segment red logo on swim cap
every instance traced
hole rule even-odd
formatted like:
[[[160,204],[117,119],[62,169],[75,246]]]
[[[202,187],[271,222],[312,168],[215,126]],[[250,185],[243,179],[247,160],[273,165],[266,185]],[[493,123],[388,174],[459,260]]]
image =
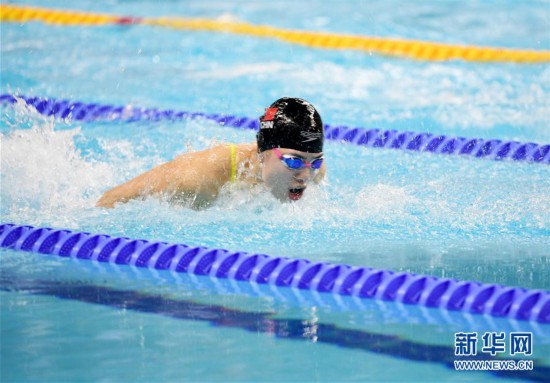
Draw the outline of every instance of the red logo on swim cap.
[[[278,110],[278,108],[267,108],[263,118],[262,121],[271,121],[274,119],[275,115]]]

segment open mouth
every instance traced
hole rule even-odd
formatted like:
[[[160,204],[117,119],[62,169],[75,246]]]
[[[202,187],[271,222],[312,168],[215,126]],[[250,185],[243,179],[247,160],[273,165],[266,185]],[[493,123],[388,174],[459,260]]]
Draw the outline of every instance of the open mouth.
[[[294,189],[289,189],[289,197],[290,199],[295,201],[300,199],[302,196],[304,192],[305,188],[292,188]]]

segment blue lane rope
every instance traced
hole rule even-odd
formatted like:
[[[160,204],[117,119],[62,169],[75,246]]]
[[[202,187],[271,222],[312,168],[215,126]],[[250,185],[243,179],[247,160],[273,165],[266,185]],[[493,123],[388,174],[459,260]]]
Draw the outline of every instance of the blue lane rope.
[[[201,247],[192,247],[182,244],[174,244],[121,237],[111,237],[107,235],[10,224],[1,224],[0,229],[0,247],[85,260],[199,275],[265,284],[368,298],[481,314],[550,323],[550,291],[533,290],[449,279],[442,279],[437,277],[320,262],[314,262],[304,259],[295,259]]]
[[[187,273],[158,273],[155,269],[143,268],[131,268],[124,265],[120,266],[109,263],[83,262],[77,260],[78,269],[73,269],[68,275],[63,272],[63,278],[74,279],[74,273],[78,274],[79,281],[91,277],[94,281],[98,274],[115,273],[111,276],[116,280],[131,281],[141,280],[145,282],[151,279],[155,280],[158,284],[174,286],[174,292],[192,289],[220,295],[237,294],[256,298],[262,297],[277,301],[279,307],[290,308],[308,306],[316,306],[328,309],[335,312],[346,312],[355,311],[352,319],[374,324],[379,323],[400,323],[407,322],[414,318],[415,323],[419,323],[440,326],[444,325],[448,328],[454,328],[458,331],[480,329],[484,331],[502,331],[507,328],[517,331],[532,331],[536,337],[545,337],[550,343],[550,327],[543,323],[530,321],[517,321],[511,318],[505,323],[501,320],[496,321],[494,316],[477,315],[462,311],[435,310],[425,306],[406,304],[393,301],[389,301],[366,299],[338,294],[326,294],[311,290],[291,289],[274,285],[251,283],[237,283],[233,280],[220,278],[203,278]]]
[[[373,129],[366,129],[358,127],[334,126],[325,124],[325,137],[329,140],[344,142],[367,147],[393,149],[408,151],[429,152],[433,153],[499,160],[509,159],[515,161],[550,164],[550,144],[543,145],[529,142],[507,141],[496,139],[469,138],[405,131]],[[65,118],[69,117],[77,121],[89,122],[94,121],[137,121],[141,120],[154,121],[166,120],[173,121],[190,118],[201,118],[213,121],[221,125],[238,128],[257,130],[259,126],[257,118],[251,118],[216,114],[194,113],[171,110],[160,110],[153,108],[128,108],[121,106],[82,103],[36,97],[15,96],[10,94],[1,94],[0,103],[7,104],[17,103],[17,99],[24,100],[27,104],[32,106],[41,114],[58,118]]]

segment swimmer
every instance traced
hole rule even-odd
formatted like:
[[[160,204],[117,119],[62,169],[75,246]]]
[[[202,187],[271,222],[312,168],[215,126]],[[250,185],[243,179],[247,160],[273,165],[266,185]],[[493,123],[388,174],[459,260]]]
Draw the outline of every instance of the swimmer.
[[[311,182],[319,183],[327,172],[323,157],[324,132],[321,117],[313,105],[303,99],[285,97],[274,102],[260,118],[260,127],[255,143],[233,144],[225,144],[201,151],[186,153],[178,156],[171,161],[158,166],[117,187],[106,192],[97,202],[97,206],[112,208],[117,203],[124,203],[132,199],[153,195],[166,195],[177,201],[182,201],[197,209],[209,206],[216,198],[224,185],[231,182],[240,182],[251,186],[262,184],[280,201],[296,201],[300,199]]]

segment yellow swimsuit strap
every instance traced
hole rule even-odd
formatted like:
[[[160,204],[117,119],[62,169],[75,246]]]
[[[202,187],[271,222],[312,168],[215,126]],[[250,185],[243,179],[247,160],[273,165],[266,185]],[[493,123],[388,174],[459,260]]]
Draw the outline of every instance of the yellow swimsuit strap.
[[[230,153],[231,169],[230,182],[235,182],[237,173],[236,154],[236,149],[234,144],[230,144]]]

